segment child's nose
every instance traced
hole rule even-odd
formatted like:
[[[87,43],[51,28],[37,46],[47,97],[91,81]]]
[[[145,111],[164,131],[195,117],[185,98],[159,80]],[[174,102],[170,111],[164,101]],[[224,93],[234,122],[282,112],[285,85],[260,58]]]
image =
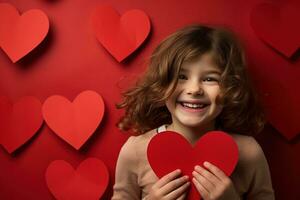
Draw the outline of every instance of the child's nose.
[[[195,96],[199,95],[203,95],[204,93],[204,91],[200,83],[198,82],[191,82],[187,87],[187,94],[191,95],[195,95]]]

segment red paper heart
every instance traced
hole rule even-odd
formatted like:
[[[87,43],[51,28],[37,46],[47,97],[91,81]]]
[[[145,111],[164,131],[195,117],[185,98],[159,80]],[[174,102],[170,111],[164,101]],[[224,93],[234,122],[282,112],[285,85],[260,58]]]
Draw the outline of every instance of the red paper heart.
[[[104,113],[104,103],[102,97],[94,91],[84,91],[78,95],[72,103],[64,97],[57,95],[52,96],[47,99],[44,103],[42,108],[42,112],[45,120],[49,127],[59,136],[71,145],[78,150],[88,139],[94,132],[99,125],[103,117]]]
[[[46,173],[46,181],[49,189],[55,197],[56,199],[63,200],[93,200],[100,199],[107,187],[109,180],[109,173],[107,168],[104,163],[100,160],[95,158],[88,158],[79,165],[76,172],[70,164],[62,160],[57,160],[52,162],[48,167]]]
[[[7,152],[11,153],[27,142],[28,140],[34,136],[41,126],[43,122],[41,111],[42,106],[40,101],[34,97],[28,96],[21,98],[17,103],[13,104],[5,97],[0,97],[0,131],[1,129],[0,138],[0,144],[5,148]]]
[[[142,11],[137,9],[128,11],[120,17],[120,16],[116,10],[109,6],[98,6],[92,16],[93,26],[96,36],[98,40],[116,59],[119,63],[123,60],[136,50],[144,41],[147,37],[150,31],[150,21],[147,15]]]
[[[14,63],[26,55],[30,52],[43,41],[47,34],[49,29],[49,23],[48,18],[45,13],[37,9],[33,9],[28,11],[24,13],[20,16],[18,11],[12,5],[5,3],[0,3],[0,46],[4,51],[10,58]]]
[[[300,45],[300,28],[299,24],[300,14],[299,10],[300,8],[300,1],[296,0],[291,0],[283,3],[279,5],[275,4],[267,3],[260,4],[252,10],[250,23],[258,37],[263,40],[278,51],[284,55],[289,58],[299,49]]]
[[[204,161],[210,162],[220,168],[228,176],[232,173],[238,161],[238,147],[233,138],[224,132],[218,131],[211,131],[202,136],[193,147],[190,144],[185,138],[176,132],[168,131],[157,134],[153,137],[148,145],[147,152],[148,160],[154,172],[160,178],[174,170],[181,169],[183,174],[189,176],[191,181],[194,166],[199,165],[205,168],[203,165]],[[200,199],[200,195],[193,184],[189,192],[187,199],[193,200],[196,199]]]

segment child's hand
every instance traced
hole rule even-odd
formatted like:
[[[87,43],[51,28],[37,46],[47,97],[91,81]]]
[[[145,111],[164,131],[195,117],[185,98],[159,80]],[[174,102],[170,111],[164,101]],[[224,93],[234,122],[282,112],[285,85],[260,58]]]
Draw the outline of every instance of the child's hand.
[[[194,179],[193,177],[193,182],[195,186],[201,195],[204,200],[215,200],[228,199],[232,200],[239,199],[239,196],[238,196],[230,178],[221,170],[212,164],[205,161],[204,166],[208,169],[205,169],[199,166],[195,166],[195,169],[193,173]]]
[[[180,170],[176,170],[164,176],[155,183],[152,187],[149,196],[146,200],[175,200],[182,200],[185,198],[186,192],[185,192],[189,186],[191,182],[188,182],[188,176],[180,176],[181,172]]]

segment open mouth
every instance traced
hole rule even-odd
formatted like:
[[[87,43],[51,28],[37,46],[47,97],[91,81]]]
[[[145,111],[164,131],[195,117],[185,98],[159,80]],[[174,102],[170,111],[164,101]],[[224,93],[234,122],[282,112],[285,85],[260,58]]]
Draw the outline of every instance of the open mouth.
[[[185,108],[193,109],[197,110],[198,109],[202,109],[206,107],[207,105],[208,107],[208,104],[198,103],[194,103],[182,102],[178,102],[178,103]]]

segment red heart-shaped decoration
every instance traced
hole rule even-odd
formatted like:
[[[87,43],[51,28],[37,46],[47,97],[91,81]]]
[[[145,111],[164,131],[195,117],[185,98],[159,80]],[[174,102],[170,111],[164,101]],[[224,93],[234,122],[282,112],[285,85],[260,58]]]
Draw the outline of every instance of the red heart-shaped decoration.
[[[289,80],[287,83],[285,77],[290,77],[294,76],[291,74],[287,74],[286,76],[284,75],[281,80],[273,78],[275,80],[278,82],[271,81],[267,81],[273,79],[269,77],[262,80],[261,83],[267,86],[265,90],[267,95],[260,96],[264,99],[264,109],[268,122],[283,136],[288,140],[292,140],[298,136],[300,132],[300,123],[299,125],[300,114],[299,109],[300,111],[300,94],[296,92],[299,82]],[[275,71],[273,73],[281,73],[283,72],[273,70]],[[283,81],[285,85],[281,85]]]
[[[42,112],[45,120],[48,126],[59,136],[71,145],[78,150],[88,139],[94,132],[99,125],[103,117],[105,108],[103,100],[101,96],[97,93],[93,91],[84,91],[77,96],[73,102],[71,102],[63,96],[55,95],[48,98],[44,103],[42,108]]]
[[[26,55],[30,52],[43,41],[47,34],[49,29],[49,23],[48,18],[45,13],[37,9],[33,9],[28,11],[24,13],[20,16],[18,12],[12,5],[5,3],[0,3],[0,46],[9,57],[14,63]]]
[[[115,58],[119,63],[123,60],[136,50],[144,41],[147,37],[150,31],[150,21],[147,15],[143,11],[135,9],[126,12],[120,17],[119,13],[114,9],[111,6],[98,6],[92,16],[93,26],[96,36],[98,40]]]
[[[77,170],[74,170],[72,166],[68,163],[66,161],[60,160],[53,161],[48,167],[46,173],[46,181],[49,189],[55,197],[56,199],[63,200],[93,200],[100,199],[107,187],[109,180],[109,173],[107,168],[104,163],[100,160],[95,158],[89,158],[84,161],[78,166]]]
[[[148,161],[156,175],[160,178],[174,170],[181,169],[183,175],[188,175],[191,181],[193,171],[195,166],[199,165],[205,168],[203,164],[205,160],[215,165],[222,170],[228,176],[232,173],[238,161],[238,147],[233,138],[227,134],[221,131],[211,131],[202,136],[197,142],[194,147],[182,136],[175,132],[169,131],[165,131],[154,136],[149,143],[147,150]],[[196,199],[200,199],[200,195],[193,184],[186,199],[192,200]]]
[[[27,96],[20,99],[20,100],[13,104],[5,97],[0,97],[0,131],[1,129],[0,138],[0,144],[5,148],[7,152],[11,153],[27,142],[31,138],[32,138],[42,125],[43,121],[41,110],[42,105],[40,101],[34,97]]]
[[[300,45],[300,28],[299,24],[300,14],[299,10],[300,8],[300,1],[296,0],[289,0],[291,1],[286,1],[282,4],[268,3],[259,4],[252,10],[250,23],[258,37],[263,40],[272,47],[284,55],[289,58],[299,49]]]

